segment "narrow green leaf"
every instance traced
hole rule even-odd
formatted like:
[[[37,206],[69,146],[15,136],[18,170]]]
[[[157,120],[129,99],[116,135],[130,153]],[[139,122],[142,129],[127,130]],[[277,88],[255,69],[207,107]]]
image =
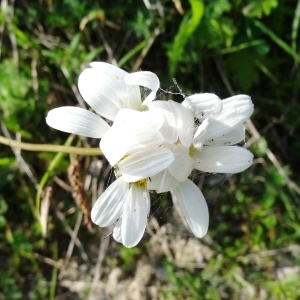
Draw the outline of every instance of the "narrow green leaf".
[[[81,34],[77,33],[73,38],[71,41],[70,45],[69,46],[68,51],[69,53],[67,54],[71,55],[75,52],[79,44],[81,38]]]
[[[300,22],[300,0],[298,0],[298,2],[296,8],[292,25],[291,40],[292,38],[292,48],[295,52],[296,50],[296,41],[298,33],[299,26]]]
[[[263,24],[259,21],[257,20],[253,20],[254,24],[264,33],[268,35],[273,41],[274,42],[288,54],[294,59],[298,62],[300,62],[300,55],[299,55],[294,51],[292,47],[291,47],[284,41],[277,36],[274,32],[269,29]]]
[[[130,51],[127,53],[119,60],[118,65],[120,67],[121,67],[132,57],[141,50],[147,45],[147,40],[144,40],[136,46]]]
[[[38,212],[40,211],[40,207],[41,197],[42,191],[44,187],[48,181],[50,177],[63,158],[65,154],[64,152],[61,152],[57,153],[51,162],[47,170],[40,181],[39,185],[40,187],[38,191],[37,190],[36,201],[36,211]],[[68,139],[66,141],[64,145],[65,146],[70,146],[73,139],[73,137],[71,134]]]
[[[204,10],[204,6],[202,0],[190,0],[191,8],[191,12],[188,12],[184,17],[181,23],[177,34],[175,37],[174,41],[170,47],[168,51],[169,61],[169,71],[172,78],[175,73],[181,56],[183,52],[185,46],[189,38],[193,33],[199,24],[203,16]]]

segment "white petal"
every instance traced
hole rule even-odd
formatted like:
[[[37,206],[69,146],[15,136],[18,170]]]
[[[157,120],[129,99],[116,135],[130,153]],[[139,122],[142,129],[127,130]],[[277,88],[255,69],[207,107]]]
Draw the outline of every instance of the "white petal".
[[[209,119],[205,119],[199,126],[197,129],[192,142],[195,148],[196,148],[199,150],[201,150],[204,144],[206,136],[206,134],[209,124]]]
[[[177,142],[178,138],[177,117],[177,116],[174,112],[173,106],[171,102],[172,101],[165,101],[158,100],[151,102],[148,106],[150,111],[152,111],[157,114],[160,114],[164,121],[162,127],[160,128],[160,132],[161,132],[166,142],[171,144]]]
[[[184,107],[180,104],[174,101],[170,100],[168,101],[156,101],[149,104],[149,110],[161,115],[163,117],[164,121],[161,131],[167,143],[174,143],[179,139],[181,143],[185,146],[189,147],[191,145],[192,139],[194,132],[194,118],[191,110]]]
[[[140,112],[122,109],[118,114],[116,118],[116,121],[103,137],[100,143],[100,147],[106,157],[113,167],[122,158],[127,154],[133,153],[145,149],[156,147],[163,143],[163,137],[159,130],[163,121],[159,116],[151,112]]]
[[[122,243],[121,224],[122,226],[122,218],[119,218],[119,219],[116,224],[113,231],[113,237],[117,242]]]
[[[197,153],[193,156],[195,163],[194,168],[195,168],[201,171],[215,173],[237,173],[243,171],[252,165],[253,161],[253,156],[251,152],[246,149],[236,146],[208,146],[202,148],[202,150]]]
[[[112,224],[121,216],[123,209],[123,205],[129,191],[129,185],[124,181],[122,177],[120,177],[109,186],[105,191],[98,199],[95,203],[91,211],[91,218],[93,222],[99,226],[104,227],[110,226]]]
[[[206,137],[208,140],[217,138],[228,132],[238,125],[244,123],[246,119],[250,117],[253,112],[254,107],[250,97],[246,95],[239,95],[232,97],[228,98],[221,101],[223,108],[221,113],[215,117],[213,119],[210,123],[209,127],[206,134]]]
[[[227,146],[234,145],[244,140],[245,140],[245,129],[243,124],[239,124],[236,126],[228,132],[220,137],[206,141],[205,140],[205,145],[215,146],[219,146],[223,145]]]
[[[112,128],[103,136],[103,137],[100,142],[100,148],[106,158],[109,162],[111,166],[115,166],[117,162],[121,160],[121,158],[125,156],[126,152],[127,153],[130,146],[128,142],[128,140],[126,136],[127,132],[126,132],[122,136],[122,131],[117,131]]]
[[[122,236],[122,241],[124,246],[129,248],[137,245],[141,239],[145,231],[150,205],[150,196],[148,191],[144,188],[140,187],[136,185],[132,185],[127,198],[124,206],[124,210],[122,218],[121,232]]]
[[[160,131],[159,131],[163,123],[163,120],[160,115],[158,115],[152,112],[147,111],[145,112],[139,112],[138,118],[135,119],[131,119],[127,126],[127,129],[129,133],[128,139],[130,143],[129,153],[133,153],[142,149],[152,148],[161,145],[164,141],[163,137]]]
[[[165,192],[170,191],[176,188],[180,183],[178,180],[176,180],[174,176],[172,176],[168,169],[166,169],[157,174],[150,177],[147,181],[147,189],[150,190],[154,190],[158,193],[162,193]]]
[[[112,125],[112,127],[122,126],[128,122],[129,122],[134,119],[137,119],[141,113],[141,112],[136,110],[124,108],[122,109],[120,109],[116,116]]]
[[[129,182],[135,182],[139,180],[147,178],[152,176],[167,168],[173,160],[173,155],[169,149],[163,148],[153,148],[151,149],[143,150],[139,152],[132,154],[120,161],[118,165],[119,170],[125,180]]]
[[[174,146],[173,152],[174,158],[173,162],[169,165],[168,170],[169,170],[171,175],[173,175],[176,179],[177,180],[181,182],[185,181],[191,173],[193,169],[193,160],[190,158],[189,153],[189,149],[180,144]]]
[[[173,201],[177,202],[189,225],[192,231],[196,237],[201,238],[207,233],[209,221],[209,214],[207,205],[205,199],[203,195],[199,189],[191,180],[187,180],[179,185],[172,193]]]
[[[156,112],[144,111],[138,111],[130,109],[121,109],[117,115],[112,127],[117,126],[124,126],[124,124],[128,124],[125,126],[136,127],[142,126],[147,127],[155,127],[157,131],[162,125],[164,120],[161,115],[157,114]]]
[[[77,107],[73,107],[61,107],[50,110],[46,118],[46,123],[50,126],[58,130],[65,132],[72,133],[80,135],[87,137],[96,138],[101,138],[104,134],[110,127],[101,117],[91,112],[81,108]]]
[[[155,99],[157,90],[158,90],[159,86],[159,81],[158,77],[154,73],[147,71],[142,71],[138,72],[132,73],[125,77],[125,81],[127,85],[137,85],[145,87],[151,90],[150,94],[147,96],[143,102],[144,105],[146,105],[150,102]]]
[[[128,128],[128,124],[129,120],[135,120],[140,112],[134,110],[126,109],[121,109],[118,113],[112,126],[105,134],[100,142],[100,148],[108,161],[113,166],[127,153],[130,147],[130,141],[127,135],[131,135],[131,128]]]
[[[184,146],[189,147],[191,144],[193,138],[194,132],[194,119],[192,111],[186,108],[180,104],[173,101],[170,101],[173,107],[173,111],[176,115],[177,121],[177,126],[178,134],[180,141]]]
[[[79,90],[85,101],[99,114],[113,121],[120,108],[135,108],[141,106],[140,92],[137,86],[127,86],[125,83],[124,78],[128,73],[118,67],[102,62],[94,62],[90,64],[92,68],[87,68],[80,74],[78,82]]]
[[[201,121],[210,116],[214,114],[220,113],[222,109],[221,101],[219,97],[217,95],[210,93],[202,93],[200,94],[196,94],[186,97],[185,99],[182,103],[182,105],[192,110],[194,114],[194,118],[195,117]]]

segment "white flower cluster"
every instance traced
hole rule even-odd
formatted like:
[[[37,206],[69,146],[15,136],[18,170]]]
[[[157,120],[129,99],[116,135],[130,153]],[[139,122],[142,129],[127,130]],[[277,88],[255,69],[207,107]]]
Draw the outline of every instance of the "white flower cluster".
[[[47,124],[55,129],[88,137],[101,138],[100,148],[114,169],[117,178],[98,199],[92,208],[91,217],[93,222],[103,228],[115,224],[113,238],[127,247],[132,247],[138,244],[144,234],[150,210],[150,192],[154,191],[158,193],[170,191],[185,217],[194,235],[200,239],[207,233],[209,218],[208,208],[204,197],[200,190],[189,178],[193,169],[214,173],[238,173],[252,165],[253,157],[250,151],[235,145],[245,140],[244,122],[253,113],[253,103],[248,95],[239,95],[222,100],[214,94],[207,93],[188,96],[181,104],[171,100],[154,100],[159,87],[159,80],[154,73],[142,71],[130,74],[119,68],[103,62],[94,62],[80,74],[78,85],[81,95],[96,113],[76,107],[62,107],[51,110],[46,119]],[[150,93],[142,100],[140,86],[149,89]]]

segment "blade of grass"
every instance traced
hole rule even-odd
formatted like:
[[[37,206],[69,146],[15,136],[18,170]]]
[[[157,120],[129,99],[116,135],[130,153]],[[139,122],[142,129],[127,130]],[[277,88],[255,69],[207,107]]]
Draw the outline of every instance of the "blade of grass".
[[[299,55],[294,51],[292,47],[291,47],[284,41],[277,36],[274,32],[269,29],[263,24],[259,21],[257,20],[253,20],[254,24],[264,33],[269,36],[274,43],[275,43],[283,50],[289,55],[296,61],[300,63],[300,55]]]
[[[149,40],[144,40],[136,46],[130,51],[121,58],[118,63],[118,66],[121,67],[132,57],[137,53],[143,49],[147,44],[147,41]]]
[[[257,60],[255,60],[255,63],[262,72],[267,76],[276,84],[278,84],[278,80],[277,79],[267,67]]]
[[[142,63],[148,52],[152,46],[156,38],[160,33],[160,29],[158,28],[156,28],[151,36],[147,41],[147,43],[143,49],[142,50],[139,56],[136,60],[132,68],[132,72],[133,72],[137,71],[140,67]]]
[[[258,46],[267,43],[262,39],[257,39],[259,40],[255,40],[239,44],[239,45],[234,46],[220,50],[220,54],[229,54],[235,52],[236,52],[252,47]]]
[[[296,41],[298,33],[299,26],[300,20],[300,0],[298,0],[298,1],[295,12],[292,25],[292,30],[291,35],[292,43],[291,45],[293,50],[296,51]]]
[[[41,195],[44,187],[48,181],[50,177],[63,158],[63,157],[65,154],[64,152],[60,152],[56,154],[52,161],[51,161],[47,170],[42,177],[39,184],[39,188],[37,192],[36,199],[36,209],[38,213],[40,211]],[[70,146],[73,140],[73,135],[70,135],[68,139],[66,141],[64,145],[66,146]]]
[[[172,78],[176,72],[177,66],[185,46],[189,38],[193,33],[198,26],[203,16],[204,10],[204,5],[202,1],[198,0],[190,0],[191,10],[188,14],[186,14],[181,23],[177,34],[168,52],[169,60],[169,71]]]

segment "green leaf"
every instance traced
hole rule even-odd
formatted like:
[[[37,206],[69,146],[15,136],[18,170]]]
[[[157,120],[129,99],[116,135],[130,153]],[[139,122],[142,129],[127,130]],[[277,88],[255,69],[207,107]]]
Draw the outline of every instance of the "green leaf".
[[[170,45],[168,50],[169,64],[169,71],[171,76],[173,77],[175,73],[182,54],[185,46],[189,38],[193,33],[199,24],[203,16],[204,10],[204,6],[202,0],[190,0],[191,8],[191,12],[188,12],[184,17],[181,23],[177,34],[175,37],[174,42]]]
[[[0,195],[0,214],[5,214],[8,209],[8,205],[4,198]]]
[[[31,82],[29,78],[27,78],[25,74],[18,70],[14,62],[10,59],[6,59],[1,63],[0,68],[0,109],[4,110],[4,115],[7,116],[13,114],[18,111],[28,106],[28,104],[24,100],[29,90]]]
[[[78,47],[81,37],[81,33],[80,35],[79,33],[75,35],[71,41],[71,42],[67,50],[69,55],[75,54],[74,53]]]
[[[298,0],[297,6],[295,12],[293,21],[292,26],[291,38],[292,40],[292,47],[294,51],[296,51],[297,43],[297,38],[298,32],[300,21],[300,0]]]
[[[15,163],[15,158],[5,157],[1,158],[0,159],[0,166],[3,167],[12,167]],[[0,199],[1,201],[1,196]]]
[[[93,61],[99,54],[103,52],[104,48],[103,46],[100,46],[92,50],[88,53],[87,53],[85,57],[85,61]]]
[[[0,228],[4,228],[6,224],[6,218],[5,217],[0,215]]]
[[[261,17],[264,15],[270,15],[271,11],[277,7],[278,3],[278,1],[276,0],[253,0],[243,8],[243,14],[248,17]]]
[[[275,43],[283,50],[294,59],[296,60],[294,61],[300,62],[300,55],[295,51],[294,51],[292,47],[291,47],[284,41],[279,37],[272,31],[265,26],[264,24],[257,20],[254,20],[254,24],[259,28],[260,28],[262,32],[269,36],[273,41]]]
[[[230,11],[231,7],[231,5],[228,0],[214,0],[216,1],[211,1],[211,2],[207,4],[209,9],[211,10],[211,14],[210,16],[214,18],[218,18],[224,14],[226,12]]]

